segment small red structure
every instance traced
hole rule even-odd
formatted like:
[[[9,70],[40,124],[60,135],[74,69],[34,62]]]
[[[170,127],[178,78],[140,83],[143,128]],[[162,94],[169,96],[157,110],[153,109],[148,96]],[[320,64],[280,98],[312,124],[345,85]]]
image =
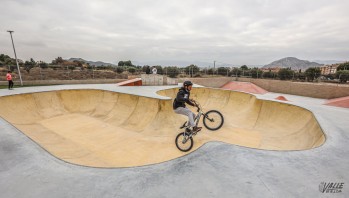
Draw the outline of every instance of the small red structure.
[[[119,86],[142,86],[142,79],[140,78],[134,78],[136,79],[127,80],[116,84]]]
[[[274,99],[285,101],[290,101],[288,100],[283,96],[279,96]]]
[[[345,97],[344,97],[332,99],[329,100],[324,104],[327,105],[341,107],[345,108],[349,108],[349,96]]]

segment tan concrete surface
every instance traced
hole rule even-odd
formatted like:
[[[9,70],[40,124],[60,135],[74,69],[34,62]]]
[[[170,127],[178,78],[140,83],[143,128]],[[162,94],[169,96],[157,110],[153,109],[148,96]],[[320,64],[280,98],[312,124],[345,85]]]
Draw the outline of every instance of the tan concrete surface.
[[[177,149],[174,142],[175,136],[181,131],[177,128],[187,119],[183,116],[175,114],[172,109],[172,100],[163,100],[101,90],[65,90],[57,91],[15,95],[0,97],[0,115],[53,155],[65,161],[76,164],[97,167],[128,167],[152,164],[174,159],[185,154]],[[208,141],[219,141],[254,148],[272,150],[300,150],[318,147],[325,141],[325,137],[318,123],[310,111],[296,106],[270,101],[259,100],[253,95],[225,90],[202,88],[194,88],[191,96],[201,103],[206,111],[213,109],[221,111],[226,119],[222,129],[212,132],[205,129],[193,138],[195,142],[192,152]],[[161,95],[173,97],[178,89],[170,89],[157,92]]]

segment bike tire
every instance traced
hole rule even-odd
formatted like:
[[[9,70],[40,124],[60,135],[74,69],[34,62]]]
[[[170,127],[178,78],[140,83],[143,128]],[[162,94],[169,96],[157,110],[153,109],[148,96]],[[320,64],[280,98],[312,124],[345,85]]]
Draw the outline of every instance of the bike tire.
[[[207,112],[204,116],[203,123],[206,128],[213,131],[220,129],[223,125],[224,121],[224,117],[223,116],[219,111],[215,110],[211,110]],[[217,125],[213,127],[208,124],[216,121],[213,121],[209,120],[211,114],[211,118],[216,117],[221,119],[219,120],[217,120]]]
[[[187,152],[191,150],[193,146],[194,142],[192,137],[189,138],[185,144],[186,145],[190,147],[186,148],[183,148],[182,145],[183,145],[182,141],[185,134],[183,133],[185,132],[182,132],[178,134],[175,140],[176,147],[181,151],[183,152]]]

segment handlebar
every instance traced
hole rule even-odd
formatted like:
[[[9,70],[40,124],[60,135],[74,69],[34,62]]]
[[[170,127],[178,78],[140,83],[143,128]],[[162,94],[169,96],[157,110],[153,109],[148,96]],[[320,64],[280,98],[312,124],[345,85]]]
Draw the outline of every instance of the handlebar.
[[[196,101],[191,99],[190,101],[193,103],[194,103],[195,107],[197,108],[197,112],[199,112],[201,109],[201,105]]]

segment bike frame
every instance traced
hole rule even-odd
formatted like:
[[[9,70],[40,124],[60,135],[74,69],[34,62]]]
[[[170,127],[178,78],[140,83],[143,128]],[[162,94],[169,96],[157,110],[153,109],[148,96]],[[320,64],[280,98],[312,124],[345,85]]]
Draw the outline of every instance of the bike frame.
[[[198,105],[195,107],[197,107],[197,111],[198,113],[194,119],[196,127],[197,126],[198,126],[200,119],[202,115],[205,116],[207,115],[203,112],[200,104],[194,102],[194,104]]]
[[[196,126],[198,126],[201,116],[205,114],[204,113],[201,109],[201,107],[196,107],[198,108],[197,111],[198,113],[194,119]]]

